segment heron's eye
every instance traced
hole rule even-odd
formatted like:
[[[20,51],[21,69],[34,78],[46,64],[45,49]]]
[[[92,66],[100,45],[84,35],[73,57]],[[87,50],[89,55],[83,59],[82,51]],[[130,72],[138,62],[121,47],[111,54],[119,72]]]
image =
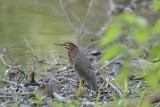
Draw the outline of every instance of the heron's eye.
[[[70,44],[64,44],[64,46],[65,48],[70,50],[71,48]]]
[[[71,45],[68,44],[64,44],[64,46],[69,47]]]

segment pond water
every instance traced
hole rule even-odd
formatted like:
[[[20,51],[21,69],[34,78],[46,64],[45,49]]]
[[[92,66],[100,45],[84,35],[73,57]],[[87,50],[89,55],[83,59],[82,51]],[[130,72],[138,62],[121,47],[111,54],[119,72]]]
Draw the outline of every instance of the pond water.
[[[27,48],[25,40],[29,41],[28,42],[34,50],[37,57],[41,60],[41,59],[45,59],[48,55],[55,56],[59,55],[64,54],[67,52],[65,50],[59,47],[53,45],[53,43],[62,43],[68,41],[76,42],[75,41],[75,31],[67,20],[66,16],[59,2],[59,0],[0,0],[0,52],[2,53],[3,49],[7,47],[9,55],[20,64],[27,65],[30,60],[34,58],[31,49]],[[73,17],[71,17],[72,22],[77,29],[79,30],[82,24],[81,24],[85,16],[88,5],[86,2],[82,1],[75,2],[75,1],[70,0],[70,2],[66,2],[66,1],[63,2],[64,6],[64,8],[71,8],[67,10],[71,9],[75,11],[65,11],[69,13],[70,14],[71,12]],[[93,25],[93,21],[98,18],[96,17],[90,17],[91,20],[86,22],[88,26],[92,26],[96,29],[96,25],[93,26]],[[0,71],[4,72],[4,66],[0,60]],[[7,63],[10,63],[9,59],[7,58],[6,54],[5,54],[4,58]],[[95,13],[90,15],[91,16],[95,16],[98,11],[97,9]],[[86,42],[91,40],[91,35],[89,38],[84,41]],[[70,6],[71,2],[73,4]]]
[[[27,48],[25,38],[34,50],[37,57],[41,60],[45,59],[48,55],[56,57],[66,54],[66,50],[59,47],[53,45],[53,43],[63,43],[67,41],[71,41],[75,43],[77,33],[80,29],[85,18],[86,12],[87,12],[90,1],[82,0],[0,0],[0,53],[2,53],[3,49],[7,47],[9,55],[20,64],[26,66],[30,60],[34,58],[31,49]],[[81,49],[85,48],[86,45],[92,41],[97,40],[95,39],[100,38],[95,35],[95,32],[99,31],[100,29],[108,19],[107,11],[109,7],[109,3],[104,0],[94,0],[91,9],[84,27],[85,29],[85,33],[83,31],[82,35],[85,34],[81,39],[80,41],[82,45],[80,48]],[[153,12],[150,12],[146,9],[139,10],[139,9],[135,9],[136,13],[141,15],[140,11],[145,15],[150,14],[148,15],[152,17],[146,17],[152,20],[157,20],[157,16],[153,18]],[[4,74],[4,66],[0,60],[0,70],[1,74]],[[64,11],[69,15],[71,22],[70,24]],[[7,59],[6,53],[4,57],[7,63],[11,63],[9,59]],[[61,6],[60,1],[63,1]],[[145,1],[144,4],[144,8],[145,6]],[[63,9],[62,7],[63,4]]]

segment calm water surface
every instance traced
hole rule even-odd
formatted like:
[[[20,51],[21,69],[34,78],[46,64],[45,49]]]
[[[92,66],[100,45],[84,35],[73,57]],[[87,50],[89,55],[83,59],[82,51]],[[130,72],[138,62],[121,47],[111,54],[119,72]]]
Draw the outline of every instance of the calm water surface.
[[[74,35],[75,31],[71,25],[69,24],[62,8],[60,5],[59,0],[0,0],[0,52],[2,53],[3,49],[7,47],[9,55],[20,64],[27,66],[29,61],[34,58],[34,57],[30,49],[26,47],[26,43],[24,39],[28,39],[27,40],[34,50],[37,57],[41,60],[45,59],[49,55],[55,57],[65,54],[66,52],[65,50],[59,47],[53,45],[53,43],[57,43],[58,42],[62,43],[66,41],[70,41],[75,42],[75,38],[76,38]],[[81,26],[87,10],[89,2],[82,1],[80,0],[76,2],[74,2],[71,0],[68,2],[62,0],[66,9],[69,7],[72,10],[74,10],[74,12],[65,10],[72,15],[71,20],[74,25],[75,28],[76,26],[79,30]],[[99,13],[97,9],[94,13],[89,15],[91,18],[87,21],[86,25],[87,25],[91,27],[93,26],[95,30],[97,26],[101,26],[98,24],[95,25],[95,20],[97,20],[98,15],[94,14],[98,13],[101,14],[105,12],[103,11]],[[4,66],[0,60],[0,71],[4,73]],[[4,58],[7,63],[10,63],[10,61],[5,54]],[[70,3],[74,4],[72,6],[68,6],[71,5],[68,3]],[[90,40],[91,36],[85,41]]]
[[[24,39],[28,41],[34,50],[37,57],[41,60],[46,59],[47,56],[58,58],[61,54],[63,57],[66,52],[67,51],[59,47],[53,45],[53,43],[58,42],[62,43],[68,41],[75,42],[76,38],[75,33],[76,31],[76,34],[81,27],[85,17],[90,1],[82,0],[62,0],[65,10],[68,14],[73,25],[73,27],[70,25],[62,8],[60,5],[59,0],[0,0],[0,50],[1,54],[4,48],[8,48],[8,52],[13,58],[15,60],[20,64],[27,66],[31,59],[35,58],[34,57],[30,49],[26,47],[26,43]],[[106,0],[94,0],[94,2],[84,27],[87,32],[94,32],[98,31],[104,24],[108,18],[107,12],[108,8],[108,2],[103,2]],[[82,41],[84,46],[79,48],[82,48],[88,44],[91,40],[96,39],[95,35],[85,33],[85,37],[81,38],[81,43]],[[137,12],[141,9],[137,9],[135,13],[139,15],[146,15],[150,20],[154,20],[154,18],[158,18],[153,16],[153,12],[150,12],[146,9],[141,10],[143,14]],[[3,74],[4,70],[4,66],[0,60],[0,73]],[[8,60],[5,54],[5,59],[7,63],[10,63],[9,58]]]
[[[71,27],[68,23],[64,15],[62,14],[63,12],[61,8],[58,3],[59,2],[50,2],[54,4],[52,5],[48,2],[40,0],[0,0],[0,50],[1,54],[4,48],[8,48],[8,51],[10,55],[14,60],[18,59],[18,63],[22,64],[27,65],[30,60],[34,58],[32,53],[30,49],[26,47],[26,43],[24,39],[25,38],[26,38],[32,47],[34,49],[35,53],[39,59],[45,59],[48,55],[55,56],[60,52],[58,51],[64,51],[60,48],[56,48],[53,44],[54,42],[58,42],[62,43],[66,41],[74,41],[73,32],[72,28]],[[0,71],[4,72],[3,67],[4,67],[2,63],[0,61]],[[11,62],[5,57],[4,57],[7,63]]]

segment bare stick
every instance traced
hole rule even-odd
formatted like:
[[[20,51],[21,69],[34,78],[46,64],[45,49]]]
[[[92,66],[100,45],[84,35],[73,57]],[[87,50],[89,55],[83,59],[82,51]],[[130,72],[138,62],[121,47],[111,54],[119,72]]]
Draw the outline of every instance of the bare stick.
[[[60,95],[55,92],[53,94],[56,99],[63,102],[67,102],[68,103],[72,101],[69,99],[70,98],[60,96]]]
[[[96,35],[102,36],[102,35],[106,30],[112,22],[112,16],[114,9],[115,11],[115,6],[113,0],[109,0],[110,9],[109,8],[108,14],[110,10],[110,14],[109,13],[110,17],[109,15],[109,21],[107,21],[104,25],[104,27],[103,25],[99,31],[98,31]]]
[[[91,0],[89,6],[89,7],[84,20],[81,28],[77,36],[77,44],[80,38],[80,36],[82,32],[87,19],[92,5],[93,1],[94,0]]]
[[[118,59],[123,55],[121,53],[120,55],[116,57],[110,61],[108,63],[103,65],[103,66],[96,72],[101,71],[111,64],[112,63]]]
[[[59,0],[61,8],[62,8],[69,23],[74,30],[75,32],[75,28],[71,22],[71,21],[68,14],[67,13],[63,5],[62,0]]]
[[[26,93],[22,92],[24,93],[20,92],[2,92],[4,93],[0,93],[0,95],[11,96],[17,95],[22,96],[33,95],[33,94],[29,92],[24,92]]]
[[[98,44],[101,40],[101,39],[90,43],[86,48],[85,51],[89,48],[96,44]]]
[[[34,49],[33,49],[25,37],[24,39],[26,43],[26,46],[30,48],[32,53],[38,62],[38,60],[39,60],[35,53]]]
[[[100,89],[102,89],[103,86],[105,86],[106,82],[105,80],[99,88]]]
[[[79,17],[72,11],[71,12],[73,16],[74,16],[78,23],[79,22],[81,25],[82,23]]]
[[[1,54],[0,57],[0,59],[4,65],[10,68],[14,67],[12,68],[18,68],[22,66],[23,65],[13,66],[9,65],[5,62],[3,58],[3,54]]]
[[[120,97],[122,97],[123,94],[122,93],[120,89],[115,85],[110,82],[108,82],[109,85],[115,90],[116,90]]]
[[[12,61],[13,64],[14,62],[12,58],[11,58],[8,52],[7,53],[8,58]]]

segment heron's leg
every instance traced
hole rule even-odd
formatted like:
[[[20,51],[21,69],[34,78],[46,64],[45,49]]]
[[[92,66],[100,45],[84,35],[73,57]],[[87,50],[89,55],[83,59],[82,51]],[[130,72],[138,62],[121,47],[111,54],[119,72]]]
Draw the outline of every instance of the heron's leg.
[[[86,87],[86,82],[84,80],[80,80],[80,82],[79,87],[84,86],[82,87]]]
[[[79,84],[79,89],[82,87],[86,87],[87,86],[85,81],[83,80],[78,76]]]
[[[78,91],[78,96],[80,97],[86,90],[86,82],[84,80],[80,80]]]
[[[83,87],[86,87],[87,86],[85,81],[83,80],[82,79],[81,83]]]

